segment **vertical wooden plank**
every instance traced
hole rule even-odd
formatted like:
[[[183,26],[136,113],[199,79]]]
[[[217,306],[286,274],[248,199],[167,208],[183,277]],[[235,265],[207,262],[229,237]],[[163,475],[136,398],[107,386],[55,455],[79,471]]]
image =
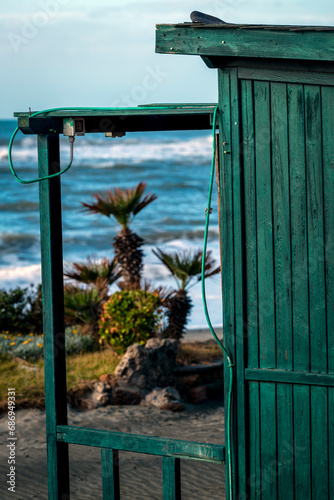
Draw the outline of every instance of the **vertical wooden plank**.
[[[180,459],[172,457],[162,457],[163,488],[163,500],[181,500],[181,482],[180,463]]]
[[[291,236],[292,290],[293,332],[293,366],[295,370],[306,371],[310,370],[309,333],[308,268],[307,239],[306,173],[305,168],[305,131],[304,108],[304,85],[288,84],[288,119],[289,141],[290,183],[291,207]],[[310,499],[311,491],[310,418],[310,391],[308,386],[294,386],[293,390],[294,448],[294,458],[295,486],[294,491],[296,500]]]
[[[295,385],[293,389],[294,401],[294,444],[295,466],[295,486],[294,490],[295,496],[295,500],[310,500],[312,492],[311,487],[311,450],[310,427],[311,423],[310,408],[310,388],[307,386],[299,386]]]
[[[261,446],[260,421],[260,391],[258,382],[250,382],[249,385],[249,472],[248,484],[249,490],[249,498],[252,500],[261,500],[261,461],[260,450]]]
[[[254,81],[254,108],[256,167],[256,202],[257,212],[258,286],[259,334],[259,357],[260,367],[267,368],[276,368],[276,360],[275,319],[273,249],[272,181],[271,162],[271,131],[270,108],[270,87],[268,82]],[[260,383],[260,418],[261,440],[261,483],[262,499],[277,499],[276,444],[276,393],[274,384]]]
[[[329,463],[328,461],[329,473],[329,497],[330,499],[334,498],[334,410],[333,412],[334,404],[334,388],[328,388],[328,428],[329,430],[328,441]]]
[[[305,86],[305,126],[306,148],[307,194],[308,216],[308,245],[309,267],[309,298],[310,320],[310,339],[311,371],[320,372],[326,372],[328,367],[327,350],[326,317],[324,249],[324,214],[323,191],[322,144],[321,94],[319,86]],[[328,492],[328,439],[327,416],[327,388],[311,387],[311,428],[312,492],[313,498],[327,498]]]
[[[120,500],[120,492],[119,469],[119,454],[118,450],[108,449],[102,448],[101,451],[102,473],[103,500]]]
[[[277,368],[292,369],[292,341],[291,286],[291,259],[290,236],[290,194],[288,140],[287,92],[285,83],[271,83],[271,115],[272,137],[272,170],[273,192],[273,215],[274,237],[275,288],[276,318],[276,336]]]
[[[60,177],[49,180],[39,182],[41,242],[42,277],[43,295],[43,320],[44,342],[46,425],[48,462],[48,484],[50,500],[69,499],[69,477],[68,444],[56,442],[56,425],[67,425],[67,417],[66,377],[64,323],[62,236]],[[39,176],[42,177],[59,171],[59,135],[38,135],[38,152]]]
[[[273,226],[272,201],[271,145],[270,96],[270,87],[268,82],[254,81],[254,103],[256,166],[256,189],[257,211],[257,237],[258,259],[258,291],[259,327],[260,367],[267,368],[276,368],[275,329],[274,282],[273,253]]]
[[[323,184],[321,130],[322,132],[320,90],[319,86],[305,86],[305,127],[307,183],[308,227],[309,284],[310,333],[311,353],[311,371],[322,372],[327,372],[327,348],[325,298],[325,277],[324,254],[324,223]]]
[[[328,420],[327,397],[327,387],[312,387],[311,389],[311,434],[312,446],[311,450],[312,470],[312,499],[325,499],[329,498],[329,490],[328,477],[329,473],[328,466]]]
[[[234,236],[233,209],[231,159],[231,113],[230,90],[229,71],[223,69],[219,71],[219,101],[220,105],[219,122],[220,148],[220,168],[219,179],[220,179],[221,235],[222,283],[223,303],[223,319],[224,343],[234,362],[235,358],[235,320],[234,297],[235,292],[234,277]],[[224,371],[225,407],[226,409],[228,404],[227,398],[230,380],[230,375],[227,361],[225,356]],[[227,465],[226,470],[226,485],[227,499],[230,500],[229,495],[229,468]],[[233,435],[235,439],[236,434],[234,429]],[[225,427],[225,436],[228,431]]]
[[[307,234],[307,208],[306,185],[305,154],[305,130],[304,107],[304,92],[303,85],[295,84],[288,84],[288,108],[289,152],[290,174],[291,212],[291,243],[292,265],[292,299],[293,321],[293,365],[295,370],[309,371],[310,367],[309,358],[309,311],[308,288],[308,263]]]
[[[274,253],[275,271],[276,337],[277,369],[292,370],[292,312],[291,289],[291,258],[290,235],[290,192],[289,169],[288,130],[287,89],[285,83],[271,83],[272,162],[273,200]],[[294,479],[293,452],[292,387],[284,384],[277,384],[277,423],[278,499],[283,500],[293,499]]]
[[[244,309],[244,285],[245,281],[244,272],[244,213],[243,170],[241,162],[241,110],[240,93],[238,77],[238,71],[235,67],[230,69],[231,113],[231,149],[232,171],[233,209],[234,233],[234,278],[235,294],[234,298],[235,306],[235,329],[236,343],[234,369],[236,384],[236,414],[237,438],[236,449],[238,450],[235,456],[237,463],[237,493],[240,500],[245,500],[247,497],[246,486],[246,436],[245,423],[246,419],[245,408],[245,361],[244,338],[247,331],[244,321],[245,316]]]
[[[277,384],[277,452],[278,496],[279,500],[294,500],[294,457],[293,434],[292,384]]]
[[[277,454],[276,425],[276,384],[272,383],[260,383],[260,416],[261,438],[261,500],[273,500],[277,498],[277,478],[278,474],[277,467]]]
[[[251,80],[241,80],[241,87],[242,138],[244,190],[244,214],[245,248],[246,306],[247,349],[247,367],[252,368],[259,368],[258,314],[257,303],[258,299],[257,280],[258,273],[257,266],[257,231],[256,196],[255,161],[254,126],[253,85]]]
[[[323,162],[324,184],[324,206],[325,228],[325,261],[326,283],[326,307],[328,350],[328,371],[334,374],[334,233],[334,140],[333,136],[334,126],[334,87],[322,87],[322,119],[323,141]],[[334,395],[334,389],[329,388],[328,393],[329,443],[329,498],[334,498]]]
[[[244,207],[245,261],[244,270],[246,278],[245,288],[246,302],[245,318],[247,334],[246,344],[247,348],[247,367],[254,368],[259,366],[258,312],[257,269],[257,231],[256,206],[255,159],[254,126],[253,83],[249,80],[241,80],[240,85],[242,125],[242,153],[244,185]],[[260,498],[260,430],[259,407],[259,383],[250,383],[248,392],[249,406],[249,413],[246,423],[248,428],[249,442],[247,448],[249,456],[249,471],[248,488],[251,500]]]
[[[334,131],[334,87],[322,87],[322,120],[323,142],[323,165],[324,207],[324,223],[325,235],[324,239],[325,255],[326,291],[326,300],[328,347],[328,371],[334,374],[334,222],[334,139],[333,135]]]

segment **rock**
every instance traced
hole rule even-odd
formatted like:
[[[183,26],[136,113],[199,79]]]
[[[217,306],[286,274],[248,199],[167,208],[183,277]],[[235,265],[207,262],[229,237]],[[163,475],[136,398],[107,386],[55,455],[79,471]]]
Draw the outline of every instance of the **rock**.
[[[180,400],[180,396],[177,390],[169,386],[170,387],[161,388],[157,387],[146,396],[143,402],[144,405],[157,407],[161,409],[175,411],[180,411],[184,410],[184,406]]]
[[[207,397],[206,386],[196,386],[198,387],[193,387],[190,391],[190,401],[196,404],[206,401]]]
[[[185,409],[185,407],[183,403],[171,402],[172,403],[167,403],[160,407],[161,410],[176,412],[184,411]]]
[[[113,392],[113,403],[116,405],[138,405],[140,404],[142,400],[142,396],[141,395],[138,391],[116,387]]]
[[[173,339],[165,339],[151,338],[144,347],[138,344],[134,344],[129,347],[115,371],[115,375],[118,381],[143,389],[147,389],[155,387],[165,387],[174,383],[174,371],[176,363],[177,347],[177,341]]]
[[[117,384],[115,376],[112,374],[104,374],[99,377],[99,379],[102,383],[103,382],[108,385],[112,387],[115,387]]]
[[[101,381],[98,381],[93,386],[93,391],[87,394],[82,400],[81,407],[88,409],[94,409],[111,403],[112,391],[111,386],[108,385]]]

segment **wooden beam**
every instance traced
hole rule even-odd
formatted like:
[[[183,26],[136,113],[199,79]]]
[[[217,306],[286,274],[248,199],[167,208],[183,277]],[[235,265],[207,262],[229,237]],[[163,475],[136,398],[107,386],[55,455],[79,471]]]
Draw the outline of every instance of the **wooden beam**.
[[[182,25],[157,25],[156,34],[156,53],[163,53],[207,56],[232,57],[290,59],[324,61],[334,61],[334,33],[332,28],[293,27],[237,25],[199,26],[192,24]]]
[[[257,369],[254,368],[245,370],[245,380],[253,381],[295,384],[323,386],[330,387],[334,387],[334,374],[320,373],[300,371],[279,370],[271,369]]]
[[[65,359],[65,351],[63,281],[62,233],[61,208],[60,177],[39,182],[40,205],[41,247],[42,273],[44,350],[45,370],[45,393],[47,448],[48,472],[49,500],[64,500],[69,499],[69,477],[68,444],[56,441],[56,428],[58,424],[67,424],[66,372]],[[59,135],[39,135],[38,140],[38,153],[39,175],[41,177],[58,172],[60,167],[59,152]]]
[[[92,429],[63,425],[57,426],[57,438],[59,442],[106,448],[117,450],[148,454],[186,459],[193,459],[201,461],[217,463],[223,463],[225,458],[225,448],[224,446],[165,438],[117,432]]]

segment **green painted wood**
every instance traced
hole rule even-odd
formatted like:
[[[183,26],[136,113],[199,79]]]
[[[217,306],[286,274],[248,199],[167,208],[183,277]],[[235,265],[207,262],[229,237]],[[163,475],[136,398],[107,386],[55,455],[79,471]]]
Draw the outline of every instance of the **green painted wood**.
[[[246,380],[270,382],[283,383],[315,385],[318,386],[334,387],[334,374],[318,373],[314,372],[281,370],[273,369],[245,369],[245,376]]]
[[[105,448],[101,448],[102,477],[103,500],[120,500],[120,491],[119,468],[119,457],[118,450],[116,450]]]
[[[181,500],[181,476],[180,459],[172,457],[167,457],[163,456],[162,459],[163,488],[163,500]]]
[[[282,369],[291,370],[293,365],[292,352],[293,347],[292,336],[291,265],[291,252],[290,231],[290,183],[288,166],[289,162],[288,131],[286,126],[288,121],[287,88],[285,83],[272,82],[270,85],[271,101],[272,169],[273,195],[274,256],[275,274],[275,292],[276,312],[275,316],[276,330],[276,367]],[[277,464],[277,495],[280,500],[293,500],[294,479],[293,468],[293,429],[292,406],[292,386],[277,384]]]
[[[275,280],[275,297],[276,309],[275,313],[276,327],[276,366],[280,369],[292,369],[292,315],[291,292],[291,252],[290,233],[290,187],[288,166],[289,162],[289,153],[287,123],[288,119],[287,98],[287,89],[285,83],[270,83],[271,103],[272,169],[273,201],[274,252]]]
[[[46,416],[46,432],[48,467],[48,488],[50,500],[60,500],[69,495],[68,452],[67,444],[57,442],[56,433],[57,424],[67,424],[67,409],[64,322],[63,287],[61,205],[60,178],[51,179],[39,183],[42,273],[43,305],[44,358],[45,362],[45,394]],[[47,136],[38,136],[38,156],[39,176],[43,177],[59,170],[59,136],[45,135]]]
[[[245,324],[247,331],[247,366],[257,368],[259,364],[258,312],[257,308],[258,296],[257,278],[258,274],[257,263],[257,231],[256,208],[256,186],[255,163],[254,120],[253,85],[251,81],[240,80],[241,106],[242,135],[243,143],[243,157],[244,195],[245,203],[244,222],[245,242],[244,246],[245,256],[245,265],[244,270],[246,279]],[[249,388],[249,417],[247,417],[249,442],[247,449],[249,456],[249,477],[247,483],[249,493],[251,500],[260,498],[261,491],[260,476],[260,438],[259,397],[259,383],[250,383]]]
[[[165,109],[152,109],[153,105],[144,105],[136,107],[121,107],[76,109],[75,107],[70,109],[66,108],[58,110],[50,111],[44,113],[36,117],[31,118],[31,120],[36,120],[39,118],[47,117],[51,118],[78,117],[98,117],[121,116],[125,117],[138,116],[174,115],[184,115],[213,113],[214,109],[217,104],[199,104],[195,105],[184,103],[175,103],[171,104],[160,104],[154,105]],[[28,118],[30,116],[30,112],[15,112],[13,116],[16,117],[24,117]],[[32,111],[32,115],[38,111]]]
[[[299,31],[288,30],[277,26],[257,26],[219,25],[215,26],[181,25],[162,25],[157,25],[156,36],[156,53],[199,55],[204,56],[217,56],[226,58],[231,57],[264,58],[332,61],[334,57],[334,51],[333,32],[324,27],[322,31],[316,31],[309,27],[302,29],[299,25]]]
[[[231,110],[230,91],[229,72],[222,69],[219,73],[219,91],[220,111],[219,116],[220,156],[220,194],[222,203],[221,218],[221,243],[222,290],[224,297],[223,316],[224,344],[234,361],[236,356],[235,335],[235,316],[234,293],[235,289],[234,280],[234,258],[233,254],[234,248],[233,198],[232,189],[233,180],[232,175],[231,149],[232,145],[231,122]],[[227,397],[230,380],[230,375],[226,356],[224,356],[224,381],[225,409],[228,405]],[[229,482],[228,467],[226,467],[226,487],[227,499],[230,500],[229,495]],[[236,440],[238,434],[234,433],[234,439]],[[235,421],[235,415],[233,415],[233,421]],[[234,394],[236,394],[235,389],[234,385]],[[227,430],[225,427],[225,435]],[[235,466],[235,459],[233,463]]]
[[[257,210],[258,286],[259,332],[260,366],[264,368],[276,368],[275,310],[274,289],[273,248],[273,224],[272,201],[272,183],[270,133],[270,85],[266,82],[254,82],[254,111],[255,133],[256,163],[256,196]]]
[[[308,240],[309,284],[310,336],[311,362],[311,371],[327,372],[327,349],[325,283],[324,250],[324,219],[322,158],[322,143],[321,130],[322,132],[320,90],[319,86],[305,86],[305,129],[306,151],[307,191]]]
[[[260,422],[260,384],[257,382],[249,382],[249,417],[248,421],[249,427],[249,444],[248,448],[249,452],[249,476],[247,482],[248,486],[249,498],[252,500],[261,500],[261,441]]]
[[[334,89],[329,87],[324,87],[321,90],[322,106],[323,157],[324,193],[325,240],[325,260],[326,282],[326,312],[328,344],[328,371],[333,374],[334,372],[334,233],[334,170],[333,166],[334,154],[334,142],[333,138],[334,122]],[[334,393],[334,389],[328,388],[328,439],[329,445],[328,449],[329,457],[328,468],[329,466],[329,498],[334,498]]]
[[[294,403],[293,407],[294,429],[294,456],[295,460],[294,464],[295,482],[294,488],[295,500],[310,500],[312,492],[311,487],[311,459],[310,414],[310,388],[306,386],[296,385],[293,388]]]
[[[312,500],[320,500],[329,498],[328,494],[329,492],[328,476],[329,472],[328,461],[328,418],[327,395],[327,388],[323,387],[311,387],[311,398],[310,402],[311,412],[311,460],[312,466],[311,470]]]
[[[277,497],[281,500],[294,500],[294,457],[293,434],[293,408],[292,404],[293,398],[293,387],[289,384],[277,384],[277,471]]]
[[[24,112],[14,113],[18,118],[18,125],[21,131],[26,134],[45,134],[51,132],[59,134],[63,134],[63,119],[71,117],[80,117],[85,119],[85,129],[86,133],[103,133],[115,131],[131,132],[136,131],[173,130],[199,130],[212,128],[212,118],[214,110],[214,105],[193,106],[185,104],[175,104],[167,109],[162,105],[162,109],[156,110],[152,106],[132,108],[122,108],[75,110],[63,110],[53,111],[33,117],[30,117],[29,113]]]
[[[247,333],[247,345],[248,349],[247,366],[254,368],[259,367],[258,313],[257,307],[258,297],[258,290],[257,277],[258,273],[257,264],[257,224],[256,201],[255,147],[254,138],[254,119],[253,86],[251,81],[241,80],[240,85],[241,101],[243,152],[244,198],[245,202],[244,215],[244,221],[245,241],[244,245],[245,253],[245,266],[244,270],[246,278],[246,298],[245,310]]]
[[[69,426],[59,425],[57,428],[57,438],[60,442],[112,449],[117,450],[171,457],[197,460],[215,463],[223,463],[225,459],[225,449],[223,446],[179,440],[126,433],[107,431]]]
[[[330,499],[334,498],[334,445],[333,447],[334,439],[334,413],[332,410],[334,407],[334,388],[328,388],[328,410],[329,408],[328,415],[328,440],[329,444],[328,449],[329,459],[328,463],[329,477],[329,497]]]
[[[330,87],[322,87],[321,92],[322,120],[323,146],[323,179],[324,201],[324,241],[325,263],[326,287],[326,314],[328,342],[328,371],[334,374],[334,276],[334,181],[334,142],[333,138],[334,122],[334,89]]]
[[[240,67],[238,70],[238,77],[241,79],[257,80],[275,82],[285,82],[289,84],[298,83],[327,85],[334,86],[333,73],[325,73],[306,71],[300,71],[286,70],[277,68],[266,68]]]
[[[308,287],[308,263],[307,234],[307,206],[305,160],[305,121],[304,90],[302,85],[291,84],[287,86],[289,113],[288,119],[289,145],[290,190],[291,225],[292,281],[292,305],[293,327],[293,365],[295,370],[309,371],[310,367],[309,356],[309,310]]]
[[[260,424],[261,440],[260,444],[261,454],[261,467],[260,471],[261,479],[261,500],[273,500],[277,499],[277,480],[278,476],[277,463],[277,438],[276,434],[277,430],[276,409],[276,385],[264,382],[260,384]]]
[[[288,121],[289,139],[290,193],[291,221],[292,284],[293,346],[293,365],[295,370],[302,370],[306,372],[310,371],[309,320],[308,275],[307,223],[305,156],[305,122],[304,89],[302,85],[289,84],[287,88],[289,113]],[[293,391],[294,439],[294,453],[295,461],[294,465],[295,481],[294,491],[296,500],[307,499],[311,498],[310,417],[310,392],[308,387],[294,385]],[[319,382],[315,376],[305,373],[300,380],[306,383]],[[297,382],[294,374],[293,383]],[[329,381],[323,380],[324,385]]]
[[[240,95],[237,69],[233,68],[229,71],[231,111],[231,158],[233,199],[234,251],[235,315],[235,367],[234,371],[235,375],[236,391],[236,410],[235,422],[237,426],[237,439],[236,448],[238,451],[235,455],[237,459],[237,479],[239,500],[246,500],[247,496],[246,447],[246,432],[244,422],[246,417],[245,408],[245,384],[244,371],[245,367],[244,352],[244,341],[246,329],[244,322],[245,313],[244,308],[244,295],[243,291],[244,283],[244,236],[243,232],[244,218],[243,210],[241,209],[243,196],[243,175],[241,161],[241,151],[239,146],[241,138],[241,124]]]

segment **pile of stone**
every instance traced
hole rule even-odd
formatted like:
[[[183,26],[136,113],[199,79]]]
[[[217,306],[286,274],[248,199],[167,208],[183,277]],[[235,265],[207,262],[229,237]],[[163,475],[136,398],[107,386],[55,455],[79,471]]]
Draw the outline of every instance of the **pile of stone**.
[[[223,361],[219,360],[209,365],[176,366],[178,344],[176,340],[152,338],[144,345],[134,344],[129,347],[116,369],[114,374],[105,374],[101,376],[99,381],[89,385],[86,391],[82,391],[79,404],[81,408],[92,409],[110,404],[115,405],[137,405],[154,406],[164,410],[179,411],[184,410],[184,402],[200,403],[208,399],[223,395]]]
[[[99,381],[94,384],[93,389],[84,396],[81,402],[83,408],[92,409],[109,404],[120,405],[134,405],[138,404],[157,407],[164,410],[179,411],[185,410],[179,393],[175,388],[175,377],[174,372],[176,365],[177,347],[177,341],[173,339],[165,339],[151,338],[144,347],[136,343],[129,347],[116,369],[114,375],[106,374],[101,376]]]

